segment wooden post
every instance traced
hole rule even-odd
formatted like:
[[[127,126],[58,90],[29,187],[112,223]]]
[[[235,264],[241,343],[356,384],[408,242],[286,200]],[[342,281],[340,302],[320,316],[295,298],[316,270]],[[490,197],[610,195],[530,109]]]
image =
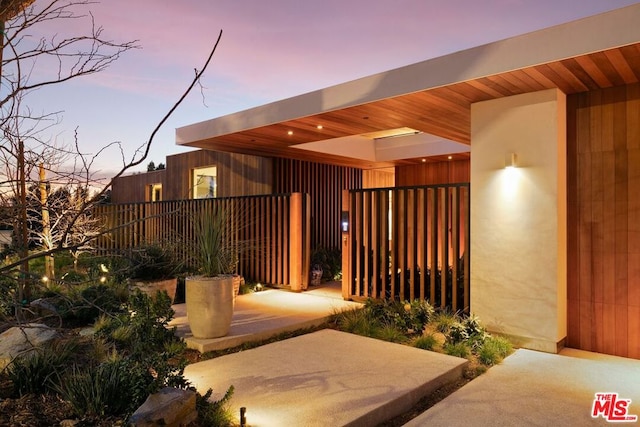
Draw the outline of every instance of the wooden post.
[[[292,193],[290,202],[289,241],[289,245],[290,261],[289,266],[290,286],[292,291],[298,292],[302,291],[303,285],[302,277],[303,273],[303,209],[302,203],[303,203],[302,193]]]

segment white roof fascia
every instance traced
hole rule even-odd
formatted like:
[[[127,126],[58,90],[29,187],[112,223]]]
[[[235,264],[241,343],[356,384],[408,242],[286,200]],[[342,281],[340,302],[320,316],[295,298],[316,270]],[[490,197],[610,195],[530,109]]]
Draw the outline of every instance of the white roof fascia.
[[[176,144],[182,145],[201,140],[331,111],[384,99],[484,77],[636,43],[640,40],[640,3],[604,13],[469,49],[311,92],[220,117],[181,127],[176,130]]]

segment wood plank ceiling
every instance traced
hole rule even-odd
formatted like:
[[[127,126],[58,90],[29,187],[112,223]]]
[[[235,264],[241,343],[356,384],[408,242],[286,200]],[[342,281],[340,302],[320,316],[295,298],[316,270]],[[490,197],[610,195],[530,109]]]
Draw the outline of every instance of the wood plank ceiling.
[[[404,127],[408,127],[461,143],[470,144],[470,107],[472,103],[546,89],[558,88],[566,94],[570,94],[640,82],[640,43],[634,44],[499,74],[323,113],[195,142],[189,145],[208,149],[266,156],[292,158],[357,167],[365,169],[415,163],[421,159],[410,159],[391,162],[373,162],[292,148],[293,145]],[[467,158],[469,154],[456,154],[453,159]],[[443,160],[441,156],[428,159],[433,162]]]

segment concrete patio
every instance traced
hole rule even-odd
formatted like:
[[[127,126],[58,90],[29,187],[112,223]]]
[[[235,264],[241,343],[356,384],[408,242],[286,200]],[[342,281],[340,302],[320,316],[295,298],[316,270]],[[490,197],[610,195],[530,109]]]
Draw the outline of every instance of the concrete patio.
[[[332,283],[308,290],[302,293],[289,292],[284,290],[268,289],[258,292],[237,296],[231,326],[228,336],[212,339],[198,339],[193,337],[189,329],[185,304],[177,304],[172,307],[176,313],[171,325],[177,327],[177,334],[184,338],[189,348],[203,352],[225,349],[235,347],[250,341],[260,341],[282,333],[313,327],[323,324],[329,316],[339,311],[360,306],[362,304],[342,300],[341,291],[338,283]]]

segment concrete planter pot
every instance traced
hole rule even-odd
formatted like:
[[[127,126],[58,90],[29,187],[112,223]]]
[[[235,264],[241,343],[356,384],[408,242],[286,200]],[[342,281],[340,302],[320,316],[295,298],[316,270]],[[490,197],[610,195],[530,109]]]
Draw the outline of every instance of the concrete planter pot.
[[[204,339],[221,337],[227,335],[230,328],[234,305],[234,283],[233,276],[220,276],[212,277],[195,276],[186,278],[185,287],[185,299],[189,326],[194,337]]]
[[[175,298],[177,286],[177,278],[172,278],[170,279],[166,279],[150,281],[136,281],[132,284],[141,291],[150,297],[155,297],[157,291],[166,291],[172,302],[172,304]]]

